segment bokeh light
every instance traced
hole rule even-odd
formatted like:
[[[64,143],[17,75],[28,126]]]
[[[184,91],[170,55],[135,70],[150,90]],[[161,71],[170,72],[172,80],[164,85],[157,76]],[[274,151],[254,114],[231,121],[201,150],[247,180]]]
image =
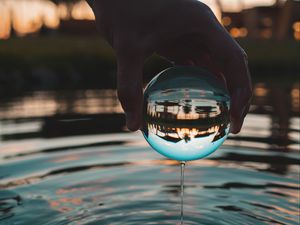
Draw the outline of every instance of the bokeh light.
[[[73,6],[70,13],[66,4],[62,3],[56,5],[49,0],[2,0],[0,3],[0,39],[6,39],[10,37],[11,31],[11,24],[17,35],[22,36],[27,34],[36,32],[43,26],[48,28],[55,29],[59,26],[61,19],[65,20],[70,18],[77,20],[94,20],[94,16],[92,11],[85,0],[81,0]],[[242,10],[244,8],[248,8],[260,5],[271,5],[275,3],[275,0],[243,0],[245,1],[231,0],[222,1],[214,0],[203,0],[204,3],[211,7],[211,8],[219,20],[226,26],[230,25],[232,19],[228,18],[221,18],[221,10],[234,12]],[[247,36],[247,31],[245,29],[241,30],[232,30],[234,36],[241,37]],[[300,33],[296,31],[294,35],[296,39],[300,38]]]

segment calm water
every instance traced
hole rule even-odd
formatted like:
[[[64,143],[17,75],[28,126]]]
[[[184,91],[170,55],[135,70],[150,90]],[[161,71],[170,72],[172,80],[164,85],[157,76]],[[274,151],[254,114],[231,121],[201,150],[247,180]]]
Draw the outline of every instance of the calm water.
[[[115,97],[115,91],[90,91],[71,93],[60,93],[42,92],[31,94],[25,97],[13,99],[0,104],[0,132],[1,137],[0,148],[0,224],[7,225],[15,224],[45,225],[76,224],[126,225],[133,224],[180,224],[180,166],[178,162],[164,158],[150,148],[140,133],[129,133],[125,131],[123,116],[119,114],[120,109]],[[208,158],[188,163],[185,170],[184,206],[185,224],[299,224],[299,218],[299,99],[299,85],[294,84],[284,89],[257,84],[251,112],[247,118],[242,132],[237,136],[230,136],[223,146]],[[107,122],[114,121],[114,126],[106,126]]]

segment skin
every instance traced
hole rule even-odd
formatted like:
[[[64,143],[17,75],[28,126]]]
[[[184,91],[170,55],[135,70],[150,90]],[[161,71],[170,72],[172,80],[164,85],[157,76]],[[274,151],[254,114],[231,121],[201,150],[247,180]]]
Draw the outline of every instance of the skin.
[[[248,67],[247,55],[243,50],[218,21],[208,6],[196,0],[87,0],[96,16],[96,24],[101,34],[111,45],[114,49],[116,54],[118,67],[117,78],[118,96],[126,115],[127,126],[131,131],[139,130],[142,119],[142,105],[143,99],[142,72],[145,59],[155,52],[179,65],[193,65],[208,69],[215,75],[223,79],[226,84],[231,97],[231,108],[230,112],[231,122],[231,133],[237,134],[241,129],[245,117],[249,109],[252,92],[251,78]]]

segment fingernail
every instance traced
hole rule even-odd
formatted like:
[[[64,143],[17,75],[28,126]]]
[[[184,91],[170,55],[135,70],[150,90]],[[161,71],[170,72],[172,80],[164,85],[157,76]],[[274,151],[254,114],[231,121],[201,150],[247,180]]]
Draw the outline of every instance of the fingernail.
[[[126,124],[127,128],[131,131],[135,131],[139,129],[139,125],[136,118],[137,118],[135,114],[133,113],[128,113],[124,114],[126,115]]]
[[[132,122],[133,124],[134,118],[134,117],[132,113],[127,113],[125,114],[126,116],[126,125],[128,128],[129,129],[130,129]]]
[[[233,134],[237,134],[236,133],[235,127],[234,129],[233,126],[230,126],[229,133]]]
[[[240,132],[241,126],[240,121],[233,119],[231,119],[229,133],[236,134],[238,134]]]
[[[231,124],[230,126],[229,131],[229,133],[232,133],[233,129]]]

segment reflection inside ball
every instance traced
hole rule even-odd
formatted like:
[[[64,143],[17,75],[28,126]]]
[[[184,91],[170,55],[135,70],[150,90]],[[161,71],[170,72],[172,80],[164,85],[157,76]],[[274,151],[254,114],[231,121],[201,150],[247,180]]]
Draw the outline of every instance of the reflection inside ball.
[[[146,88],[144,94],[143,122],[142,131],[145,138],[154,150],[171,159],[182,161],[196,160],[204,157],[215,151],[225,140],[229,131],[229,114],[230,98],[223,82],[207,71],[196,67],[183,67],[172,67],[162,72],[152,79]]]

